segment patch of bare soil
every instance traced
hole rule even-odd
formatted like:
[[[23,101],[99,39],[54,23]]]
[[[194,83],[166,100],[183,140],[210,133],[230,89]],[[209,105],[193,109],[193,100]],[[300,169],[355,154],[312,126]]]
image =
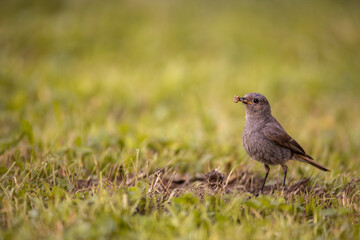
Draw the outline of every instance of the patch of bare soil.
[[[255,175],[247,171],[240,171],[234,174],[227,176],[216,169],[202,175],[198,175],[191,177],[184,175],[176,175],[176,177],[170,177],[164,176],[160,181],[166,183],[164,186],[158,186],[157,190],[159,193],[164,192],[172,192],[175,190],[180,193],[185,192],[192,192],[201,196],[205,194],[236,194],[249,193],[257,196],[260,192],[263,181],[263,177]],[[326,194],[325,188],[320,186],[311,187],[310,178],[307,178],[296,181],[290,180],[286,187],[284,188],[279,184],[271,184],[267,183],[262,194],[269,195],[273,194],[277,191],[282,191],[283,196],[292,196],[307,192],[311,192],[323,196]]]
[[[211,171],[206,174],[197,174],[193,175],[187,174],[178,174],[174,171],[170,170],[166,168],[162,168],[150,174],[146,174],[140,171],[137,175],[131,174],[120,177],[114,180],[104,179],[102,184],[109,187],[125,187],[134,186],[137,181],[147,181],[149,185],[147,193],[150,196],[162,196],[165,198],[170,196],[177,196],[188,191],[202,197],[206,194],[212,195],[219,194],[242,194],[247,193],[255,196],[259,194],[263,181],[263,176],[258,176],[246,170],[240,170],[229,175],[224,174],[216,169]],[[354,189],[358,189],[360,184],[360,180],[354,180],[345,187],[342,194],[335,196],[330,196],[331,191],[327,191],[325,186],[313,185],[310,178],[298,180],[289,179],[285,188],[282,187],[281,184],[271,184],[271,181],[268,181],[262,194],[267,195],[271,195],[277,192],[281,192],[281,196],[288,197],[307,193],[321,197],[330,198],[334,197],[347,200],[346,198]],[[78,181],[75,186],[72,192],[81,192],[98,186],[100,181],[89,178],[87,179]]]

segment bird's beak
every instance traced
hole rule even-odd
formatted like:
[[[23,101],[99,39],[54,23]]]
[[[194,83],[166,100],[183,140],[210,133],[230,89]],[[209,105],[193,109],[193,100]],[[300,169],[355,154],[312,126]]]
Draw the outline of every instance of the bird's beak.
[[[252,102],[248,100],[244,97],[234,96],[234,102],[236,103],[240,101],[244,104],[251,104]]]
[[[244,97],[240,97],[239,99],[242,103],[247,104],[251,104],[251,101],[248,100]]]

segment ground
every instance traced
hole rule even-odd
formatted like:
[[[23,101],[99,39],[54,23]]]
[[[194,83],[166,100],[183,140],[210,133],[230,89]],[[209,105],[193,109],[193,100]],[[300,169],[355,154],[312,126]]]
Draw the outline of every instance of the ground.
[[[360,156],[360,53],[360,6],[356,1],[343,3],[332,1],[225,1],[126,1],[20,1],[14,0],[1,2],[0,14],[0,239],[239,239],[360,239],[360,171],[358,167]],[[289,162],[287,187],[281,187],[282,170],[272,165],[264,193],[258,193],[265,173],[263,165],[249,158],[243,149],[241,137],[245,119],[243,105],[232,102],[234,95],[242,96],[249,92],[260,92],[270,100],[273,114],[285,128],[315,160],[332,171],[323,172],[304,163],[293,161]]]

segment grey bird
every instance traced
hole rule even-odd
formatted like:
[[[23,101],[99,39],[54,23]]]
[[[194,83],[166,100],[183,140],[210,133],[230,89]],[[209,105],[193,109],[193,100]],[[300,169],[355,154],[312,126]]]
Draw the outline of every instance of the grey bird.
[[[269,165],[281,165],[284,173],[283,186],[285,186],[287,171],[287,161],[292,160],[296,160],[310,164],[324,171],[329,171],[328,169],[315,162],[311,156],[307,155],[301,146],[290,136],[287,133],[277,120],[272,115],[270,105],[266,97],[258,93],[247,93],[244,97],[234,96],[234,103],[241,101],[245,107],[246,118],[245,125],[242,137],[243,142],[243,146],[247,154],[252,158],[264,164],[266,173],[261,190],[262,193],[270,170]]]

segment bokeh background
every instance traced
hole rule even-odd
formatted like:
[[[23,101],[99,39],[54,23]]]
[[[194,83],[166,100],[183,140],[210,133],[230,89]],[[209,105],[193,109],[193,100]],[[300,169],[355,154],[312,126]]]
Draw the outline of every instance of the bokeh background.
[[[299,141],[308,152],[335,172],[358,172],[360,141],[360,7],[357,1],[222,1],[141,1],[46,1],[1,1],[0,13],[0,120],[1,152],[18,151],[23,155],[30,149],[34,156],[43,157],[51,154],[60,159],[66,159],[66,152],[81,159],[92,168],[92,157],[97,157],[106,173],[106,166],[123,158],[131,158],[139,148],[141,163],[149,162],[154,169],[169,164],[182,172],[205,172],[216,167],[227,170],[242,164],[254,170],[264,171],[262,166],[247,157],[242,147],[241,137],[244,121],[244,110],[241,104],[233,104],[233,96],[253,92],[265,94],[272,105],[273,113],[293,137]],[[304,170],[319,172],[301,164],[290,168],[293,176]],[[6,171],[7,162],[2,160],[2,172]],[[119,155],[111,156],[114,148]]]
[[[126,239],[236,239],[240,236],[247,239],[359,239],[360,106],[360,1],[288,1],[282,0],[262,1],[254,0],[226,1],[196,0],[192,1],[168,0],[99,1],[88,0],[0,0],[0,239],[106,239],[122,237]],[[262,164],[250,159],[243,150],[241,137],[245,119],[243,105],[232,102],[234,95],[243,95],[249,92],[263,93],[271,103],[273,114],[314,159],[331,170],[328,174],[303,163],[289,162],[288,183],[292,184],[307,177],[305,191],[295,190],[287,194],[280,190],[256,198],[239,190],[229,194],[215,193],[203,194],[195,188],[185,193],[161,191],[158,169],[163,168],[165,173],[185,181],[195,176],[202,175],[216,168],[226,175],[262,179],[264,172]],[[268,187],[275,186],[282,173],[273,166],[267,182]]]

